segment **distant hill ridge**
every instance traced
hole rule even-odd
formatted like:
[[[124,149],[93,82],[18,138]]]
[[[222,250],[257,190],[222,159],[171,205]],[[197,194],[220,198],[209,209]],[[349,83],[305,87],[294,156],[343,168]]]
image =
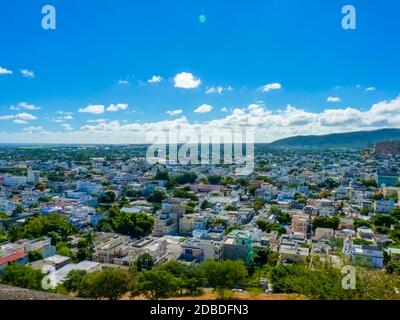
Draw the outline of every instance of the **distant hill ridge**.
[[[360,149],[368,147],[384,141],[400,140],[400,129],[379,129],[381,130],[338,133],[318,136],[314,135],[306,136],[297,136],[278,140],[269,144],[268,147],[281,148],[308,148],[312,149],[319,148],[343,148]]]

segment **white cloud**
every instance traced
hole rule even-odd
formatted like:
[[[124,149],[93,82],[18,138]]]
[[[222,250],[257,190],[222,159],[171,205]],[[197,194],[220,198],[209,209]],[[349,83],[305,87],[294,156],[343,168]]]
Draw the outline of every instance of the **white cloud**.
[[[378,90],[375,88],[377,87],[369,87],[365,89],[366,92],[370,92]]]
[[[124,103],[119,103],[117,104],[112,104],[108,107],[107,108],[106,110],[110,112],[116,112],[126,110],[128,109],[128,104]]]
[[[282,88],[282,85],[279,83],[269,83],[271,84],[267,84],[263,86],[258,90],[261,90],[263,92],[268,92],[272,90],[278,90]]]
[[[73,129],[71,125],[64,123],[65,124],[61,124],[61,128],[68,131],[72,131]]]
[[[15,119],[13,122],[17,124],[26,124],[29,122],[25,121],[27,120]]]
[[[15,115],[8,115],[0,116],[0,120],[14,120],[14,122],[19,123],[23,123],[20,121],[26,121],[37,120],[37,117],[28,113],[23,112]]]
[[[180,114],[184,111],[180,109],[175,109],[177,110],[170,110],[166,111],[167,114],[171,116],[175,116]]]
[[[108,121],[107,119],[91,119],[86,121],[88,122],[86,123],[104,123]]]
[[[152,84],[161,82],[164,79],[160,76],[153,75],[152,78],[147,81],[147,82]]]
[[[75,118],[71,115],[70,114],[66,115],[62,117],[60,117],[64,120],[72,120]]]
[[[22,112],[23,113],[18,113],[15,117],[15,118],[23,120],[36,120],[37,118],[37,117],[28,113]]]
[[[57,132],[7,133],[0,135],[0,142],[41,143],[39,142],[57,143],[153,143],[145,135],[156,133],[164,134],[165,131],[179,126],[181,134],[195,130],[212,130],[218,134],[225,129],[238,128],[245,129],[249,128],[254,129],[256,142],[268,142],[287,137],[298,135],[315,135],[366,130],[374,130],[384,128],[400,128],[400,97],[389,101],[382,101],[362,110],[350,107],[342,109],[327,109],[320,112],[313,112],[291,105],[279,110],[271,110],[261,102],[242,107],[237,107],[223,117],[201,123],[193,123],[183,116],[177,119],[165,121],[147,123],[112,121],[105,123],[95,123],[91,125],[85,125],[76,130],[70,131]],[[8,119],[19,120],[14,116],[4,116]],[[0,119],[5,117],[0,115]]]
[[[30,126],[32,127],[27,127],[21,130],[28,132],[33,132],[42,131],[43,129],[43,127],[41,126]]]
[[[337,103],[341,102],[341,98],[339,97],[328,97],[327,100],[327,102]]]
[[[84,108],[81,108],[77,111],[81,113],[99,114],[103,114],[105,110],[105,109],[104,105],[88,105],[88,106]]]
[[[122,79],[118,81],[118,84],[123,85],[128,85],[129,83],[129,81],[127,80],[122,80]]]
[[[33,71],[26,69],[21,69],[20,72],[23,77],[32,78],[36,77],[35,76],[34,71]]]
[[[204,104],[198,107],[198,108],[193,111],[196,113],[207,113],[212,111],[213,109],[212,105]]]
[[[228,112],[228,109],[226,107],[222,107],[224,108],[221,108],[221,112]]]
[[[232,88],[230,87],[229,87],[226,89],[222,88],[224,87],[220,86],[215,87],[213,86],[211,87],[206,90],[206,94],[214,94],[216,93],[221,95],[223,92],[225,90],[228,90],[228,88]]]
[[[24,109],[32,111],[38,110],[41,108],[36,106],[35,105],[26,103],[27,102],[22,102],[18,104],[18,108]],[[18,110],[17,108],[16,110]]]
[[[13,71],[7,69],[2,67],[0,67],[0,75],[4,75],[13,74]]]
[[[178,74],[174,77],[174,86],[178,88],[188,89],[192,89],[200,87],[201,81],[199,78],[194,77],[191,73],[183,72]]]

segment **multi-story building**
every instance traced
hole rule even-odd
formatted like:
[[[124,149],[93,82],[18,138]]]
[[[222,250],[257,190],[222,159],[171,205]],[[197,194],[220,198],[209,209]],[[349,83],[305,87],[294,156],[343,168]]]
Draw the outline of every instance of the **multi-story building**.
[[[223,258],[231,260],[243,260],[247,262],[251,260],[253,249],[253,240],[250,232],[243,230],[234,230],[226,236],[223,243]]]
[[[297,213],[299,214],[294,214],[292,217],[292,224],[291,229],[293,233],[301,233],[305,235],[308,234],[310,225],[310,218],[308,214]]]
[[[153,234],[159,237],[165,235],[171,235],[179,233],[179,219],[182,218],[185,213],[188,200],[184,199],[176,198],[171,198],[163,201],[162,204],[161,214],[159,216],[155,221],[154,225]]]

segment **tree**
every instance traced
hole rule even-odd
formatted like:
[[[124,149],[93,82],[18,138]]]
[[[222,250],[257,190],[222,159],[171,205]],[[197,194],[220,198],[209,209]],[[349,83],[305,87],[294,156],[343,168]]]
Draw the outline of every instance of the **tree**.
[[[40,182],[36,184],[35,189],[36,190],[38,190],[43,192],[46,188],[46,187],[45,183],[41,182]]]
[[[257,198],[259,199],[256,199],[253,205],[253,209],[256,211],[257,211],[261,210],[264,206],[265,204],[265,200],[261,198]]]
[[[154,300],[158,300],[161,298],[167,298],[177,294],[179,290],[181,284],[179,280],[169,272],[155,269],[157,270],[145,270],[139,273],[139,278],[138,293],[143,294],[149,299]]]
[[[105,194],[100,196],[99,201],[101,203],[113,203],[115,201],[116,197],[115,193],[112,191],[107,191]]]
[[[108,216],[104,219],[103,219],[98,223],[97,228],[100,231],[109,232],[111,231],[125,235],[133,237],[145,236],[150,233],[154,223],[154,217],[148,215],[143,213],[137,213],[121,212],[118,208],[112,207],[109,211]]]
[[[164,170],[158,170],[156,176],[155,175],[155,180],[158,180],[165,181],[169,180],[169,176],[168,171]]]
[[[317,216],[312,222],[312,228],[314,232],[317,228],[330,228],[336,230],[338,229],[340,222],[340,218],[336,217],[337,216],[331,217],[327,217]]]
[[[198,264],[191,264],[191,265],[184,263],[176,261],[171,261],[164,264],[159,267],[158,270],[165,271],[170,273],[180,281],[180,288],[186,290],[188,294],[193,295],[198,295],[201,291],[201,287],[204,286],[204,279],[200,273],[200,269]]]
[[[216,185],[220,184],[220,183],[223,179],[223,177],[219,175],[209,175],[207,178],[208,182],[213,185]]]
[[[30,262],[39,261],[37,260],[42,260],[43,258],[43,256],[41,252],[36,250],[28,252],[28,258]]]
[[[159,190],[155,190],[151,195],[146,198],[147,200],[148,201],[152,203],[161,203],[166,197],[166,196],[165,192]]]
[[[205,210],[205,209],[213,207],[212,206],[212,204],[206,199],[204,199],[200,206],[201,210]]]
[[[7,233],[7,237],[10,241],[15,242],[15,241],[23,239],[25,236],[24,230],[22,226],[17,224],[13,224],[8,230]]]
[[[230,290],[243,285],[248,274],[246,267],[243,261],[235,261],[227,260],[219,262],[212,260],[207,260],[200,265],[201,270],[203,275],[207,280],[208,285],[216,291],[221,299],[223,299],[225,290]]]
[[[62,285],[70,292],[74,293],[78,293],[82,288],[82,284],[83,280],[87,274],[88,273],[84,270],[73,270],[68,273],[68,274],[65,280]]]
[[[390,214],[395,220],[400,221],[400,207],[396,207]]]
[[[366,187],[372,187],[377,188],[378,186],[377,181],[375,179],[371,178],[369,179],[361,179],[361,184]]]
[[[3,272],[1,278],[1,283],[9,285],[28,289],[37,290],[43,290],[42,285],[42,281],[44,274],[40,270],[36,270],[28,266],[21,265],[16,263],[12,263],[5,268]]]
[[[366,220],[356,218],[354,219],[353,220],[353,225],[354,229],[358,229],[359,227],[363,227],[362,226],[371,228],[372,226],[371,222]]]
[[[380,214],[376,214],[372,219],[372,224],[376,226],[382,226],[390,228],[392,224],[393,224],[397,221],[390,215]]]
[[[30,218],[24,226],[24,230],[25,236],[31,239],[36,238],[43,236],[48,236],[52,238],[54,245],[61,240],[63,241],[67,241],[69,236],[74,233],[74,229],[72,225],[69,221],[68,217],[56,213],[52,213],[47,216],[37,216]]]
[[[269,213],[275,216],[275,219],[281,224],[287,224],[291,222],[292,218],[290,214],[281,210],[280,208],[274,205],[272,205]]]
[[[148,252],[141,254],[136,260],[134,264],[134,266],[137,272],[140,272],[144,270],[150,270],[154,267],[155,261],[155,260]]]
[[[137,283],[136,279],[133,274],[126,271],[128,270],[108,268],[107,269],[86,274],[81,281],[81,286],[78,292],[79,296],[87,298],[95,298],[93,299],[106,298],[112,300],[116,300],[126,293],[136,291]]]

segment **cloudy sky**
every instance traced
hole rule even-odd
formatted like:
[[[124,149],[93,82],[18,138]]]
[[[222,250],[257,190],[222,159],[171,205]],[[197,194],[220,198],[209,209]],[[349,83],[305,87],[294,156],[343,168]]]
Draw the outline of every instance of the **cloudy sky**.
[[[230,127],[255,128],[257,142],[268,142],[288,136],[400,127],[400,40],[399,2],[395,0],[348,1],[286,0],[178,0],[162,1],[117,0],[111,1],[87,0],[51,1],[56,9],[56,30],[45,30],[41,28],[42,8],[49,1],[31,1],[15,0],[2,3],[0,13],[0,143],[140,143],[145,141],[147,132],[155,132],[178,125],[183,130],[202,128],[217,130]],[[342,6],[350,3],[357,9],[357,30],[342,30]]]

